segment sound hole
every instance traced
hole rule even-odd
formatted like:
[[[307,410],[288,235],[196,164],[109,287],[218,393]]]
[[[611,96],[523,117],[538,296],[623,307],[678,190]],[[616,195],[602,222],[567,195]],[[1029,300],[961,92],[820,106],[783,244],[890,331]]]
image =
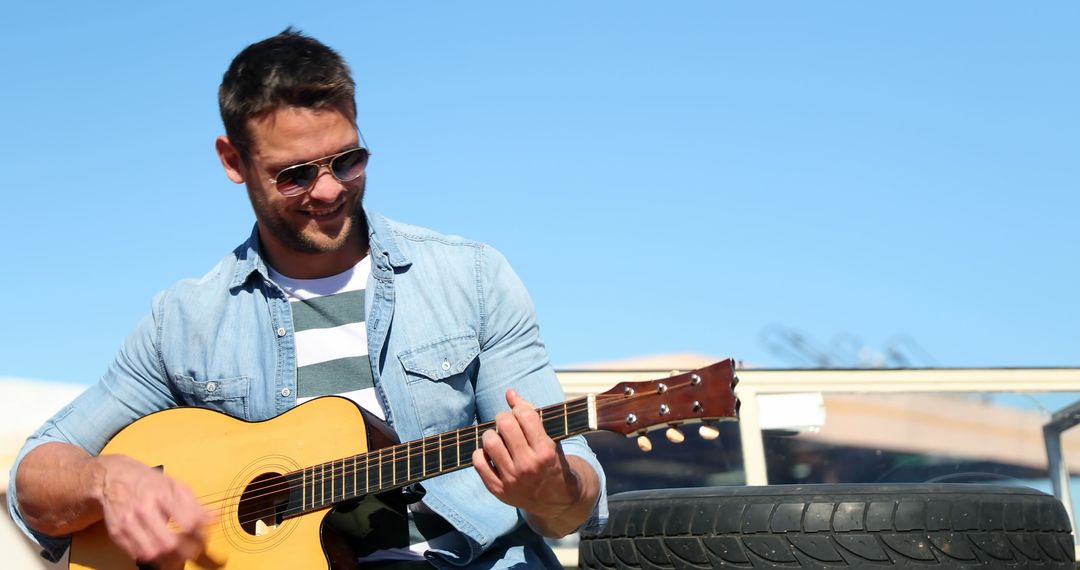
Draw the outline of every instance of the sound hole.
[[[240,524],[244,531],[253,536],[262,536],[273,532],[282,521],[286,512],[289,495],[289,488],[287,480],[279,474],[269,473],[260,475],[251,481],[242,494],[238,507],[237,514]]]

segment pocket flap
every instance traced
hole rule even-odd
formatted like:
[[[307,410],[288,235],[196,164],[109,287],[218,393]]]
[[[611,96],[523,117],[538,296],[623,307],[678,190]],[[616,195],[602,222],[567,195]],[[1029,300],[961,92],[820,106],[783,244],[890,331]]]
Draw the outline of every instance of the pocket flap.
[[[468,333],[445,338],[410,349],[399,354],[398,357],[407,372],[437,381],[462,373],[479,354],[479,343],[474,333]]]
[[[220,401],[247,398],[250,380],[248,376],[242,376],[201,381],[187,375],[175,374],[176,387],[183,393],[196,398],[200,401]]]

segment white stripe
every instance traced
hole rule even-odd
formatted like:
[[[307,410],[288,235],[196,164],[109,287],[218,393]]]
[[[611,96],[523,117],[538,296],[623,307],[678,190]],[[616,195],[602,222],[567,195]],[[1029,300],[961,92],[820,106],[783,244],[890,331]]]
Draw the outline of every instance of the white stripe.
[[[366,322],[344,324],[337,327],[318,329],[310,329],[295,333],[296,339],[296,349],[297,367],[311,365],[347,357],[366,356],[368,352]]]
[[[295,279],[287,277],[279,273],[270,266],[269,270],[271,278],[290,294],[291,299],[306,300],[348,291],[361,290],[365,289],[370,271],[370,257],[366,256],[359,263],[343,272],[332,276],[315,279]]]

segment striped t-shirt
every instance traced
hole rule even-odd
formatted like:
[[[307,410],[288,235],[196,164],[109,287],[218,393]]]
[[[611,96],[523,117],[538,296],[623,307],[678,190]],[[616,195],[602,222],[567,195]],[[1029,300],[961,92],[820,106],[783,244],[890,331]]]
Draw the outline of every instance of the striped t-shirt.
[[[294,324],[297,368],[297,404],[325,395],[338,395],[349,398],[381,419],[386,419],[381,403],[375,392],[368,351],[365,306],[365,291],[370,271],[370,258],[366,257],[353,267],[337,275],[316,279],[292,279],[270,268],[270,276],[288,295]],[[336,508],[328,516],[328,521],[348,536],[354,537],[363,562],[387,560],[423,560],[423,553],[435,546],[453,530],[451,526],[420,503],[412,505],[407,519],[382,505],[376,497],[370,497],[348,512]],[[369,546],[373,544],[387,547],[375,550]]]
[[[381,418],[385,418],[381,405],[375,396],[368,351],[365,311],[365,291],[370,270],[370,258],[366,257],[355,266],[339,274],[319,279],[292,279],[271,269],[270,276],[289,296],[295,333],[297,372],[297,404],[317,397],[334,394],[348,397]]]

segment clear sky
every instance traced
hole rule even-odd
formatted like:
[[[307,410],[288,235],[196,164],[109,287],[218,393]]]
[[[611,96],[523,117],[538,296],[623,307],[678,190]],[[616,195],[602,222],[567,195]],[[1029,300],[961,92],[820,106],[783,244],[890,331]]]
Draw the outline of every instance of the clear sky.
[[[184,277],[201,275],[247,235],[254,219],[242,188],[226,180],[212,148],[220,129],[215,93],[222,74],[237,51],[292,24],[339,50],[352,64],[358,84],[359,123],[374,153],[369,169],[368,204],[391,217],[488,242],[504,252],[529,286],[554,363],[562,365],[686,350],[780,367],[803,362],[776,350],[793,331],[847,362],[901,345],[922,347],[913,363],[949,366],[1080,366],[1080,317],[1077,213],[1080,208],[1080,4],[1073,2],[360,2],[68,3],[16,2],[5,7],[0,149],[7,160],[1,231],[3,280],[0,375],[86,383],[96,379],[157,291]]]

